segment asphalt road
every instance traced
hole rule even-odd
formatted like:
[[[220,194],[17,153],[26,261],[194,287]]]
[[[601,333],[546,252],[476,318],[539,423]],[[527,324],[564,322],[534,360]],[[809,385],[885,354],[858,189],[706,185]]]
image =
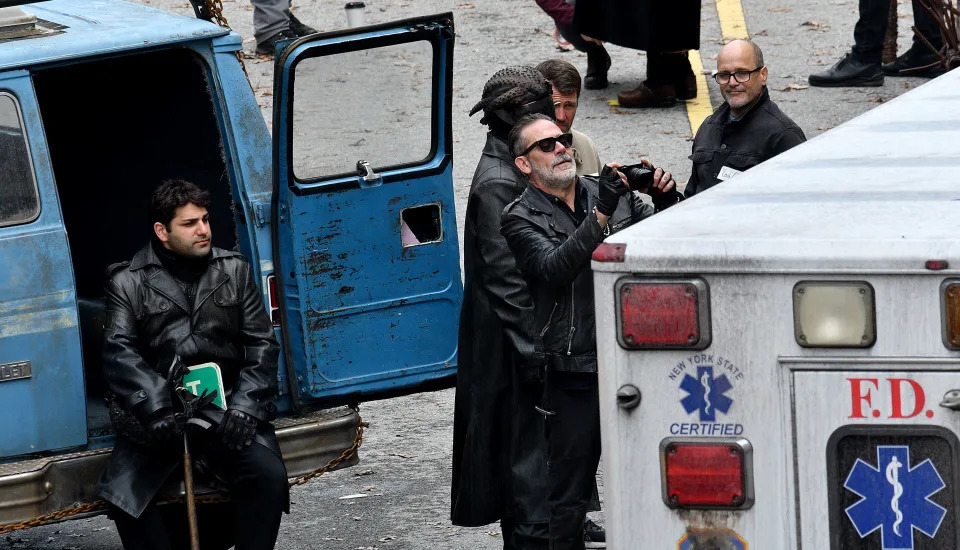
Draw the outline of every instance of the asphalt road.
[[[449,390],[364,404],[360,410],[370,425],[358,466],[328,475],[292,491],[293,512],[284,518],[277,548],[292,549],[492,549],[501,547],[498,525],[465,529],[450,525],[448,518],[453,392]],[[748,32],[764,50],[772,98],[812,138],[924,82],[915,78],[888,79],[882,88],[818,89],[806,87],[806,75],[830,66],[850,46],[857,9],[857,0],[742,0]],[[455,186],[460,227],[472,174],[484,141],[484,127],[466,114],[479,98],[484,82],[496,70],[510,64],[533,64],[556,55],[586,70],[586,57],[578,52],[558,52],[551,21],[529,0],[367,0],[366,22],[375,23],[452,10],[456,25],[453,113]],[[631,163],[643,157],[674,172],[681,183],[689,177],[690,128],[684,104],[664,110],[622,110],[608,105],[618,89],[635,86],[644,78],[645,56],[640,52],[609,46],[613,61],[609,89],[583,92],[575,127],[593,138],[603,159]],[[0,549],[119,550],[120,544],[111,522],[101,517],[22,531],[0,539]],[[272,97],[272,62],[252,54],[252,6],[244,0],[224,0],[224,14],[245,40],[246,62],[257,98],[269,123]],[[293,9],[300,19],[325,31],[346,26],[341,2],[302,0]],[[703,0],[701,54],[706,69],[712,69],[722,41],[716,6],[711,0]],[[901,52],[910,40],[911,2],[900,0]],[[144,4],[192,16],[190,4],[179,0],[140,0]],[[316,116],[338,117],[334,108],[314,104]],[[712,105],[721,103],[716,84],[708,79]],[[864,185],[857,182],[836,181],[836,185]]]

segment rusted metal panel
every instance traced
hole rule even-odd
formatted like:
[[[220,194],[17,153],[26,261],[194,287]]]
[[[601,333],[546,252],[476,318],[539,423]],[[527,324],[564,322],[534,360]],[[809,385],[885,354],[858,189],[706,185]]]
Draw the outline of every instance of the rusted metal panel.
[[[278,232],[280,249],[274,251],[285,316],[284,329],[290,337],[289,350],[296,364],[298,389],[305,399],[332,399],[397,390],[440,379],[450,379],[456,362],[458,320],[462,289],[452,183],[452,143],[449,96],[452,82],[452,18],[450,14],[393,23],[356,32],[321,35],[294,43],[277,62],[278,83],[275,89],[275,151],[278,200],[274,231]],[[325,174],[319,180],[297,179],[291,165],[314,154],[338,167],[363,160],[348,156],[368,138],[312,150],[310,141],[330,136],[327,128],[311,123],[321,93],[308,87],[324,82],[323,75],[349,54],[410,43],[429,53],[420,72],[432,69],[426,105],[408,105],[428,121],[429,130],[417,145],[429,144],[430,154],[420,161],[383,168],[381,174]],[[386,105],[338,97],[326,98],[343,104],[322,106],[331,118],[347,117],[350,130],[376,133],[398,150],[383,153],[389,158],[410,148],[411,130],[406,126],[391,136],[383,127],[383,109],[392,110],[408,90],[396,89]],[[403,212],[429,206],[436,215],[437,234],[425,242],[412,245],[404,235]],[[377,71],[365,66],[364,71],[335,71],[339,82],[347,76],[357,79],[353,87],[366,93],[376,88]],[[307,92],[298,124],[294,132],[294,74],[304,66],[314,67],[297,81],[297,93]],[[389,62],[385,67],[410,73],[420,64]]]

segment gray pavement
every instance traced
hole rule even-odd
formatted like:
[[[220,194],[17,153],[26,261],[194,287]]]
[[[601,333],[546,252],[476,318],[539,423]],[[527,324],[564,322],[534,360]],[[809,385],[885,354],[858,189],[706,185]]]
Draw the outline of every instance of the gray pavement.
[[[465,529],[450,525],[448,517],[453,391],[449,390],[363,404],[361,414],[370,422],[359,465],[315,480],[292,491],[293,513],[284,517],[278,549],[492,549],[501,547],[498,525]],[[806,87],[807,74],[829,67],[850,47],[857,8],[856,0],[742,0],[748,30],[764,50],[770,73],[769,87],[773,98],[812,138],[924,82],[915,78],[888,79],[881,88],[819,89]],[[529,0],[367,0],[367,22],[375,23],[452,10],[456,24],[453,113],[454,171],[458,216],[461,226],[470,180],[484,141],[484,127],[465,115],[478,99],[484,82],[497,69],[510,64],[532,64],[557,55],[586,70],[586,56],[576,52],[559,52],[552,36],[553,23]],[[612,108],[607,103],[620,88],[636,86],[644,77],[644,54],[610,45],[613,62],[608,90],[583,92],[575,126],[593,138],[603,159],[632,163],[643,157],[674,172],[681,182],[689,177],[690,128],[683,103],[671,109],[643,111]],[[0,538],[0,549],[116,550],[121,548],[112,523],[102,517],[31,529]],[[256,96],[269,123],[272,97],[272,61],[252,55],[252,7],[244,0],[224,0],[224,12],[234,29],[245,37],[246,62]],[[323,31],[346,26],[342,2],[303,0],[293,7],[297,17]],[[722,42],[715,4],[705,0],[702,12],[702,55],[705,68],[712,69]],[[192,8],[183,0],[140,0],[145,4],[192,16]],[[910,1],[900,0],[901,52],[909,45]],[[721,102],[715,82],[708,80],[713,106]],[[836,185],[860,185],[864,183],[839,181]],[[314,105],[321,117],[325,113],[323,105]]]

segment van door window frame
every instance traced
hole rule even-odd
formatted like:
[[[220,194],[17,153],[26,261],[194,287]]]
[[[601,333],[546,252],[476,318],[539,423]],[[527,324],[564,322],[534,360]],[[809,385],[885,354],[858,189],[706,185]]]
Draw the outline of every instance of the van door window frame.
[[[285,159],[274,158],[275,170],[279,170],[281,165],[287,173],[288,186],[298,196],[358,187],[357,173],[345,173],[325,175],[309,179],[298,179],[294,173],[293,158],[294,93],[297,64],[304,59],[422,41],[428,42],[432,47],[431,94],[431,139],[429,152],[423,159],[400,164],[374,168],[381,175],[383,184],[408,178],[402,171],[424,169],[422,176],[427,176],[442,172],[446,163],[442,162],[438,168],[425,168],[437,157],[441,132],[441,101],[444,76],[440,73],[444,45],[437,35],[437,28],[431,15],[408,20],[410,26],[402,32],[392,35],[377,35],[376,31],[397,29],[397,21],[364,28],[372,36],[326,45],[315,56],[308,53],[297,59],[289,68],[289,78],[284,95],[280,78],[275,80],[274,96],[286,103],[286,140],[289,145]],[[282,72],[287,58],[297,53],[297,46],[306,42],[315,47],[316,37],[305,37],[289,45],[275,63],[275,72]],[[355,32],[354,28],[343,31],[327,33],[323,38],[332,39]],[[446,135],[448,155],[453,139]],[[274,120],[274,128],[280,127],[279,120]],[[449,69],[447,78],[452,77],[452,68]],[[448,31],[453,33],[451,24]]]
[[[26,219],[8,220],[0,219],[0,228],[29,224],[37,220],[42,212],[42,206],[36,172],[33,161],[32,153],[21,106],[16,95],[7,90],[0,90],[0,97],[6,97],[10,98],[16,110],[17,118],[22,136],[26,155],[27,166],[29,166],[31,176],[33,184],[32,188],[36,206],[32,216]],[[5,197],[3,189],[0,187],[0,201]]]

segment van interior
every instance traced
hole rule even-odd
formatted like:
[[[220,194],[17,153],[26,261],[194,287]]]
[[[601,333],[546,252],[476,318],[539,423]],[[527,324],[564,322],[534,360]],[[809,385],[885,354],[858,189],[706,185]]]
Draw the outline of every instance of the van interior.
[[[72,258],[78,295],[87,399],[88,431],[91,438],[112,433],[104,397],[108,394],[101,367],[104,314],[104,277],[108,265],[129,260],[149,241],[155,220],[150,217],[151,195],[156,186],[168,179],[186,179],[211,192],[210,217],[214,246],[234,250],[237,238],[230,177],[225,160],[218,104],[211,93],[210,69],[199,55],[183,47],[111,57],[91,62],[53,66],[36,71],[34,82],[49,148]]]

